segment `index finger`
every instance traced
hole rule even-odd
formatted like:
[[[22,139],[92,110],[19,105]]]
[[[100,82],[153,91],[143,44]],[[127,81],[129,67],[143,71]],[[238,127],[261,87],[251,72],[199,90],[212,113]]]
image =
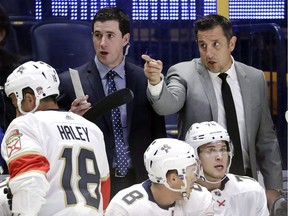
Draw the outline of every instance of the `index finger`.
[[[88,96],[86,94],[85,96],[79,97],[74,100],[71,105],[74,106],[78,106],[78,105],[87,103]]]
[[[141,58],[147,62],[154,61],[156,61],[149,56],[149,55],[144,54],[140,56],[142,57]]]

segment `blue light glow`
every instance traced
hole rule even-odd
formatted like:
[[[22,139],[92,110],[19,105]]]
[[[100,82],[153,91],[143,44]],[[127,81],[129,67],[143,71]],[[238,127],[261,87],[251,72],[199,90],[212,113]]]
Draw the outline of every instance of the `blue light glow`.
[[[132,20],[194,20],[198,17],[204,15],[217,13],[217,0],[137,0],[132,0]],[[285,19],[285,0],[229,0],[229,15],[230,19],[274,19]],[[51,13],[53,17],[66,17],[72,20],[92,20],[96,12],[101,8],[109,6],[116,6],[116,0],[51,0]],[[43,19],[43,15],[42,8],[44,0],[35,0],[35,15],[36,19]],[[200,6],[205,8],[199,9],[205,14],[199,14],[196,17],[196,6],[201,2]]]
[[[196,16],[196,0],[181,0],[183,1],[175,0],[133,0],[132,5],[132,19],[135,20],[195,20]]]
[[[229,15],[230,19],[284,19],[285,17],[285,0],[280,0],[276,1],[270,0],[254,0],[246,1],[234,0],[230,0],[229,3],[229,9],[230,7]]]

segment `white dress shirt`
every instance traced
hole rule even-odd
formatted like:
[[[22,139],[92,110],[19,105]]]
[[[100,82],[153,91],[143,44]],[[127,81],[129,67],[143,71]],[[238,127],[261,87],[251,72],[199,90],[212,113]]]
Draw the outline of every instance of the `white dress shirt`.
[[[239,129],[242,151],[243,156],[244,168],[250,168],[249,164],[248,145],[247,140],[245,135],[246,133],[244,110],[242,96],[235,68],[234,61],[233,57],[231,56],[233,62],[231,66],[225,73],[229,74],[228,75],[226,79],[228,84],[229,84],[232,94],[235,106],[237,117]],[[221,90],[222,80],[218,77],[219,73],[214,73],[210,71],[209,72],[209,73],[214,89],[216,96],[218,108],[218,123],[222,126],[227,129],[226,119]]]

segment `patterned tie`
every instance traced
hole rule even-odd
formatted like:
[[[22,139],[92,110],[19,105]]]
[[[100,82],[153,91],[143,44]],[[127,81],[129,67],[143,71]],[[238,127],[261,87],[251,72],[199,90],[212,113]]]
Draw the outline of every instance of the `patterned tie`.
[[[114,137],[115,143],[116,153],[117,171],[123,176],[127,175],[128,169],[128,163],[126,154],[122,128],[120,112],[119,108],[117,106],[117,108],[111,110],[112,117],[112,121]],[[107,75],[108,85],[108,94],[110,94],[113,92],[117,91],[114,79],[117,73],[116,72],[111,70],[112,71],[109,71]]]
[[[227,130],[230,137],[232,141],[234,148],[234,154],[232,163],[230,168],[230,172],[234,174],[243,175],[245,174],[244,170],[243,159],[241,143],[240,139],[239,130],[236,112],[234,102],[229,84],[228,84],[226,79],[228,74],[224,73],[220,73],[218,76],[222,79],[222,84],[221,88],[223,101],[226,117]]]

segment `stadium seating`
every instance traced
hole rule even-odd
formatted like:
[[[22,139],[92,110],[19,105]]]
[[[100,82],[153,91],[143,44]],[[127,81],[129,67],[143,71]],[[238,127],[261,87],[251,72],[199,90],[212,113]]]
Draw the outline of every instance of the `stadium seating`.
[[[31,29],[32,56],[33,60],[40,60],[52,65],[56,69],[59,74],[69,68],[74,68],[81,65],[90,60],[94,57],[95,53],[92,40],[91,28],[91,24],[86,22],[78,21],[64,20],[54,20],[52,21],[43,21],[35,24]]]

